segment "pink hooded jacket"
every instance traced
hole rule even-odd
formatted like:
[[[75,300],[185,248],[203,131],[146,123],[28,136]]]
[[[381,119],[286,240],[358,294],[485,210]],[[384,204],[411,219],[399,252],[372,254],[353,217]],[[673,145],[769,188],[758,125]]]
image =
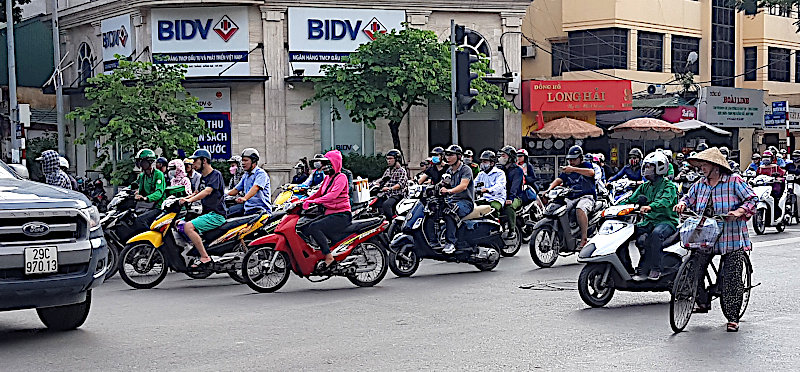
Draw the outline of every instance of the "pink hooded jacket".
[[[331,163],[335,173],[333,176],[326,175],[318,191],[304,201],[303,208],[306,209],[311,204],[320,204],[326,208],[325,215],[336,213],[351,211],[350,205],[349,188],[347,176],[341,172],[342,166],[342,154],[337,150],[333,150],[328,152],[324,155]],[[334,183],[329,187],[330,182]]]
[[[175,168],[175,176],[171,180],[170,186],[176,186],[181,185],[185,187],[186,192],[187,196],[192,194],[191,181],[186,175],[185,167],[183,161],[179,159],[175,159],[169,162],[168,166]]]

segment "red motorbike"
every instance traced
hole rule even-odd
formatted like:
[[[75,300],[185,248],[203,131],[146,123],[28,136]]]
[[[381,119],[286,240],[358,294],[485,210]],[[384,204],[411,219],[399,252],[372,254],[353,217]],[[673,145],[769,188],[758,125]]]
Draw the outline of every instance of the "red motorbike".
[[[388,244],[387,238],[384,232],[390,224],[380,217],[356,220],[332,239],[331,250],[336,262],[329,267],[324,264],[324,255],[313,243],[313,239],[301,232],[306,225],[324,216],[322,210],[315,205],[304,211],[300,202],[291,206],[273,233],[253,241],[243,259],[242,274],[246,284],[255,291],[262,293],[270,293],[278,290],[287,282],[291,272],[312,282],[323,281],[335,276],[343,276],[359,287],[370,287],[378,283],[385,277],[387,270],[386,248]],[[311,279],[317,276],[321,279]]]

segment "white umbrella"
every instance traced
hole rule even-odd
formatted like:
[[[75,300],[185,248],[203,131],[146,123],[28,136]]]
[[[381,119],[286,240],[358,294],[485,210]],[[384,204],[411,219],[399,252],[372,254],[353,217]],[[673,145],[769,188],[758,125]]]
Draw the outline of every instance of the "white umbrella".
[[[706,129],[713,132],[721,135],[730,136],[732,133],[717,127],[708,124],[698,120],[693,119],[693,120],[684,121],[682,122],[674,123],[675,126],[685,131],[700,129]]]

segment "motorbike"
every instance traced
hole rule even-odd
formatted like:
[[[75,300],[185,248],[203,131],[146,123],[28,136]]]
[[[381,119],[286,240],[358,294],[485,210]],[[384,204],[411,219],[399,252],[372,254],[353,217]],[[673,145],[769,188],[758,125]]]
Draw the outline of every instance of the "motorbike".
[[[307,235],[302,232],[303,228],[323,216],[323,211],[316,205],[304,211],[301,203],[293,203],[272,234],[267,235],[253,241],[243,259],[241,275],[250,288],[260,293],[269,293],[279,290],[288,280],[291,272],[312,282],[323,281],[335,276],[344,276],[352,283],[360,287],[370,287],[376,285],[386,276],[387,264],[385,248],[387,240],[384,233],[389,224],[381,217],[359,220],[355,220],[334,239],[335,244],[331,244],[331,252],[335,259],[335,264],[328,266],[324,264],[324,255]],[[311,279],[317,277],[321,279]]]
[[[169,270],[183,273],[194,279],[206,278],[214,273],[226,273],[237,282],[244,283],[244,279],[240,277],[241,260],[248,243],[260,229],[282,216],[280,214],[272,215],[266,213],[229,219],[220,227],[202,234],[204,245],[213,262],[209,265],[192,267],[193,263],[199,263],[199,253],[183,234],[180,228],[184,221],[179,218],[185,208],[189,209],[185,214],[198,214],[200,206],[196,204],[181,206],[178,199],[173,196],[163,202],[163,212],[151,225],[149,231],[137,235],[128,240],[125,248],[120,255],[120,275],[125,283],[136,289],[148,289],[156,286],[163,281]]]
[[[505,243],[501,237],[503,230],[502,226],[497,218],[489,216],[494,210],[488,205],[479,205],[468,215],[463,218],[458,225],[456,251],[451,254],[441,253],[440,243],[444,241],[445,228],[442,219],[448,207],[444,196],[438,192],[442,184],[450,184],[447,174],[440,185],[423,185],[421,196],[407,216],[401,228],[401,233],[393,238],[389,247],[389,267],[393,273],[399,277],[409,277],[417,271],[421,260],[427,258],[440,261],[472,264],[481,271],[492,271],[499,262]],[[433,226],[434,236],[427,236],[424,226]]]
[[[549,200],[542,217],[533,227],[533,237],[529,246],[531,258],[536,265],[543,268],[551,267],[560,255],[569,255],[579,252],[578,246],[581,238],[580,228],[577,221],[576,210],[577,200],[568,200],[567,197],[571,190],[566,187],[558,186],[547,192],[545,198]],[[597,229],[603,210],[609,206],[605,200],[601,199],[595,202],[593,210],[588,215],[588,225],[587,236],[591,237]]]
[[[643,195],[636,205],[623,205],[611,206],[602,212],[602,224],[598,232],[578,254],[578,262],[586,264],[579,274],[578,283],[579,294],[584,303],[592,307],[603,307],[611,300],[616,290],[635,292],[649,291],[654,292],[670,291],[681,263],[688,257],[689,251],[681,246],[679,231],[669,237],[662,243],[662,275],[658,280],[634,281],[632,277],[628,250],[634,236],[636,222],[640,221],[642,217],[639,209],[648,202]],[[622,259],[621,254],[627,259]]]
[[[106,213],[108,208],[109,199],[105,190],[104,183],[100,178],[86,185],[86,195],[94,206],[95,205],[100,213]]]
[[[787,174],[786,177],[787,193],[788,197],[786,205],[786,213],[787,217],[785,222],[788,224],[795,224],[800,223],[800,212],[798,209],[800,206],[800,187],[798,187],[798,183],[800,180],[796,174]]]
[[[753,218],[753,226],[757,235],[761,235],[765,233],[766,227],[775,227],[778,232],[784,232],[786,225],[786,221],[790,217],[787,213],[787,202],[788,196],[787,187],[783,186],[783,192],[779,200],[776,201],[772,194],[773,184],[786,181],[778,178],[766,175],[759,175],[750,181],[754,191],[758,199],[756,207],[756,212]]]
[[[700,178],[700,174],[698,172],[691,170],[687,162],[683,167],[679,173],[675,176],[674,181],[678,187],[678,195],[681,196],[687,194],[692,185],[697,182]]]
[[[273,202],[273,208],[277,211],[284,211],[294,203],[303,200],[311,195],[316,189],[314,188],[310,189],[300,185],[290,184],[285,184],[278,189],[278,194]]]
[[[629,197],[636,189],[639,184],[635,181],[630,180],[626,178],[622,178],[615,181],[609,182],[607,187],[609,190],[608,197],[612,205],[616,205],[621,201]]]
[[[424,187],[412,181],[409,181],[407,192],[407,196],[403,199],[395,206],[396,216],[390,223],[387,233],[389,239],[392,239],[399,233],[402,226],[406,219],[408,212],[410,212],[413,207],[420,198],[423,191]]]
[[[522,205],[516,213],[517,214],[515,230],[515,235],[511,237],[508,219],[505,213],[501,213],[497,216],[492,213],[486,216],[498,217],[503,228],[501,235],[504,244],[499,253],[504,257],[512,257],[516,255],[521,248],[522,243],[530,241],[532,230],[532,224],[525,222],[532,221],[533,214],[538,208],[533,208],[534,202],[530,202]],[[481,182],[476,185],[476,196],[480,194],[479,190],[485,186]],[[486,200],[481,197],[477,200]]]

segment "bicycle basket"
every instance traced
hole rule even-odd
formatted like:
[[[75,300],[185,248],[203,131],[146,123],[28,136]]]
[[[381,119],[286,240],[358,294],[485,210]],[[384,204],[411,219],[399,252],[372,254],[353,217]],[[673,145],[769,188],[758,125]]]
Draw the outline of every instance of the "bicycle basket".
[[[721,231],[721,226],[717,221],[711,218],[695,217],[688,217],[680,227],[680,234],[682,245],[688,249],[710,249],[714,247]]]

